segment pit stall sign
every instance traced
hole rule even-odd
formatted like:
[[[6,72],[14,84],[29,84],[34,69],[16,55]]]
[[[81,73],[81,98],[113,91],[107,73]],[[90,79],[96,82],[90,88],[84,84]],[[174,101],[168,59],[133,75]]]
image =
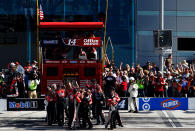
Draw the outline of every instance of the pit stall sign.
[[[90,47],[101,47],[101,37],[96,37],[92,38],[87,38],[73,39],[64,39],[64,43],[65,45],[74,46],[88,47],[92,46]]]
[[[101,37],[95,37],[93,38],[81,38],[77,39],[71,38],[72,39],[63,38],[62,41],[61,45],[62,44],[68,46],[73,46],[88,47],[101,47],[101,42],[102,44]],[[58,40],[43,40],[43,44],[50,45],[56,45],[60,43],[60,41]]]
[[[143,111],[156,110],[188,110],[188,98],[139,98],[139,110],[141,111],[145,110]]]

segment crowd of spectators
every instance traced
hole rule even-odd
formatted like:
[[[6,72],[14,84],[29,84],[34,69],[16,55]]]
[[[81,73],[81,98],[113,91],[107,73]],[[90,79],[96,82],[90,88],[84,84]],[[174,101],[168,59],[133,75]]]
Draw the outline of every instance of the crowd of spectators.
[[[103,73],[104,86],[103,87],[105,90],[105,94],[109,89],[114,87],[117,91],[120,97],[125,97],[129,95],[128,90],[127,92],[129,85],[129,78],[131,77],[135,78],[136,82],[138,86],[138,97],[191,97],[195,96],[195,89],[194,68],[194,64],[188,64],[185,59],[178,64],[174,65],[172,62],[172,55],[170,55],[165,59],[164,64],[164,71],[159,71],[159,69],[156,64],[149,61],[148,60],[144,66],[142,66],[139,64],[136,65],[132,64],[131,66],[127,64],[124,67],[122,61],[119,67],[116,66],[107,59],[107,63],[105,69]]]
[[[39,90],[40,84],[39,86],[40,80],[39,69],[38,69],[36,60],[31,63],[33,64],[27,63],[27,65],[23,67],[19,62],[12,62],[8,64],[8,68],[7,69],[3,69],[1,73],[0,71],[0,98],[10,98],[8,97],[17,98],[37,98],[37,90]]]
[[[194,68],[194,64],[188,64],[185,59],[179,63],[174,65],[172,62],[172,55],[169,55],[164,62],[164,71],[160,71],[156,64],[149,61],[148,60],[144,66],[142,66],[139,64],[132,64],[131,66],[127,64],[124,66],[122,62],[119,67],[116,66],[107,59],[106,58],[107,63],[103,73],[103,79],[102,88],[107,96],[108,94],[113,87],[116,91],[120,97],[125,97],[129,96],[128,89],[130,84],[129,81],[130,77],[134,78],[138,87],[138,97],[191,97],[195,96],[195,85]],[[5,69],[0,72],[0,97],[3,98],[7,97],[32,98],[37,98],[37,91],[40,92],[40,75],[39,70],[37,66],[37,62],[33,61],[30,65],[28,62],[24,67],[17,62],[13,62],[8,64],[8,69]]]

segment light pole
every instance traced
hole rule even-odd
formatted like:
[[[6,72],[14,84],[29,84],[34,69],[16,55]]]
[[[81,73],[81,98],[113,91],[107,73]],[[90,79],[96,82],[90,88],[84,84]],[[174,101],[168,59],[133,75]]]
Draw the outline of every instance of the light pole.
[[[160,19],[160,30],[164,30],[164,0],[160,0],[160,17],[159,15]],[[163,51],[164,50],[161,46],[159,56],[159,62],[160,70],[162,73],[163,74],[164,69],[163,68],[164,64]]]

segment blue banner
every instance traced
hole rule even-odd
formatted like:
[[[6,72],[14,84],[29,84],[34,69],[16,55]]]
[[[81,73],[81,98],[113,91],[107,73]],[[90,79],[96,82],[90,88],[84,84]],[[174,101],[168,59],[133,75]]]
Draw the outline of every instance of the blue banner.
[[[10,98],[8,99],[7,100],[7,111],[38,111],[45,110],[45,102],[44,104],[45,99],[43,98],[36,99],[22,98]]]
[[[128,108],[128,98],[123,97],[121,98],[120,99],[120,100],[118,104],[118,109],[121,110],[127,110]]]
[[[147,111],[152,110],[188,110],[188,98],[139,98],[139,109],[140,111],[145,110]]]
[[[128,98],[126,97],[120,97],[120,101],[119,101],[117,106],[118,110],[127,110],[128,108]],[[109,109],[107,105],[106,107],[107,103],[104,108],[104,110],[108,110]]]

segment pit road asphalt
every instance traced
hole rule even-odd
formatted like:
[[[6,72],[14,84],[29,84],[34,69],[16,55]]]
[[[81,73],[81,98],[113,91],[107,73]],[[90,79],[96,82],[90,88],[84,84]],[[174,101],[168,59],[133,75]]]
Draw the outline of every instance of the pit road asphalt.
[[[185,111],[180,110],[176,111],[150,111],[144,112],[146,111],[141,111],[138,113],[129,113],[126,111],[120,111],[120,114],[124,127],[119,127],[118,128],[113,130],[128,131],[185,131],[190,131],[195,130],[195,111],[189,111],[191,110]],[[45,120],[46,115],[46,111],[7,111],[3,112],[0,112],[0,130],[18,130],[16,131],[25,130],[31,131],[40,130],[48,130],[50,131],[55,130],[59,131],[63,130],[67,130],[69,129],[65,126],[58,126],[57,124],[53,126],[48,126]],[[92,130],[96,130],[100,131],[103,130],[107,130],[104,125],[94,125],[94,126]],[[94,124],[97,122],[94,120],[92,120],[92,123]],[[105,115],[107,116],[108,115],[107,111],[105,111]]]

